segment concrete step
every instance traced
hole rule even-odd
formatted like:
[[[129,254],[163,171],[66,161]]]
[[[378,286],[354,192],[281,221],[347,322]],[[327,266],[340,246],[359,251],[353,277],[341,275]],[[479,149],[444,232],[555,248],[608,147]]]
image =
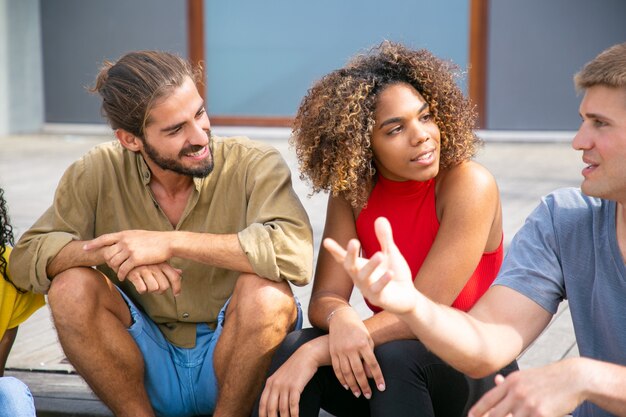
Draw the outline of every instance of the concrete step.
[[[19,379],[28,385],[34,397],[37,417],[113,417],[112,413],[95,395],[81,377],[76,374],[45,372],[24,371],[6,370],[4,376],[12,376]],[[322,417],[334,417],[322,410],[318,416]]]
[[[44,372],[7,370],[5,374],[19,379],[29,386],[34,398],[38,417],[110,417],[114,415],[93,393],[81,377],[76,374]]]

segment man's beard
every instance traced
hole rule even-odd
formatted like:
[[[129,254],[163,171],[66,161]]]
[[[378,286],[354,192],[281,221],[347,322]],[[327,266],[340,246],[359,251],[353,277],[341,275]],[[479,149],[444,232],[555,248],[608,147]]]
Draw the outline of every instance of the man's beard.
[[[209,154],[202,166],[192,167],[186,167],[178,160],[161,156],[156,149],[149,144],[147,140],[143,140],[144,149],[148,157],[161,168],[165,170],[169,170],[180,174],[198,178],[203,178],[209,175],[212,171],[214,166],[212,141],[209,137],[208,150]],[[200,150],[204,146],[196,145],[191,145],[181,150],[178,156],[181,158],[188,154]],[[207,136],[211,136],[209,132]]]

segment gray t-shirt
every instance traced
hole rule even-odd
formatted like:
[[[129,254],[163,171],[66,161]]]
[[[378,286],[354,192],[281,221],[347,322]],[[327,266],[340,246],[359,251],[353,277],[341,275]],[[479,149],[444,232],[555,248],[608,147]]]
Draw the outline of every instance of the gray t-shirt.
[[[531,214],[513,240],[506,256],[499,275],[494,284],[507,286],[525,295],[553,314],[557,311],[558,304],[564,299],[568,299],[580,355],[626,366],[626,268],[617,242],[616,231],[616,202],[586,196],[578,189],[565,187],[544,197],[539,205]],[[580,417],[602,417],[612,415],[589,403],[583,403],[573,415]]]

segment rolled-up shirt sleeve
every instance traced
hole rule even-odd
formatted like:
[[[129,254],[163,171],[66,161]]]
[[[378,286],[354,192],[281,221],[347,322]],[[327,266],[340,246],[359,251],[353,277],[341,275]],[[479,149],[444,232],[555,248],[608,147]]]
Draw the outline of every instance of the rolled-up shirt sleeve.
[[[84,168],[86,159],[81,159],[70,166],[63,175],[56,190],[53,203],[25,234],[20,238],[11,254],[9,266],[12,280],[18,287],[30,291],[41,293],[46,293],[50,285],[50,278],[47,274],[47,266],[53,260],[63,247],[74,240],[93,239],[94,201],[92,197],[93,187],[92,181]]]
[[[291,172],[277,150],[270,149],[255,155],[249,163],[242,167],[247,197],[247,227],[238,233],[239,242],[256,274],[275,281],[286,280],[296,285],[304,285],[310,282],[312,274],[313,244],[312,232],[308,217],[292,186]]]

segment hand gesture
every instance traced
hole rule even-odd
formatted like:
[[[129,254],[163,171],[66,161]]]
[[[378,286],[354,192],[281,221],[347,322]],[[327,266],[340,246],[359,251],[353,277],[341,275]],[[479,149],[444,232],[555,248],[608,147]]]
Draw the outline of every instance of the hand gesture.
[[[414,287],[412,275],[409,267],[393,240],[391,226],[386,218],[380,217],[375,221],[375,231],[381,246],[381,251],[373,255],[369,261],[359,257],[360,245],[357,240],[350,240],[346,251],[336,242],[329,238],[324,240],[323,245],[344,268],[365,297],[372,303],[394,314],[404,314],[413,310],[416,303],[416,288]]]
[[[85,243],[84,250],[88,251],[101,249],[106,263],[110,267],[116,272],[120,280],[124,280],[129,272],[138,266],[159,264],[168,261],[171,257],[170,240],[165,232],[158,232],[138,230],[128,230],[120,232],[102,235],[97,238]]]
[[[519,371],[511,374],[505,378],[497,374],[495,381],[497,386],[488,392],[473,406],[468,415],[472,417],[503,417],[512,415],[537,416],[555,417],[569,414],[584,400],[581,396],[582,388],[577,385],[578,378],[571,375],[573,360],[571,359],[551,364],[544,367]]]

